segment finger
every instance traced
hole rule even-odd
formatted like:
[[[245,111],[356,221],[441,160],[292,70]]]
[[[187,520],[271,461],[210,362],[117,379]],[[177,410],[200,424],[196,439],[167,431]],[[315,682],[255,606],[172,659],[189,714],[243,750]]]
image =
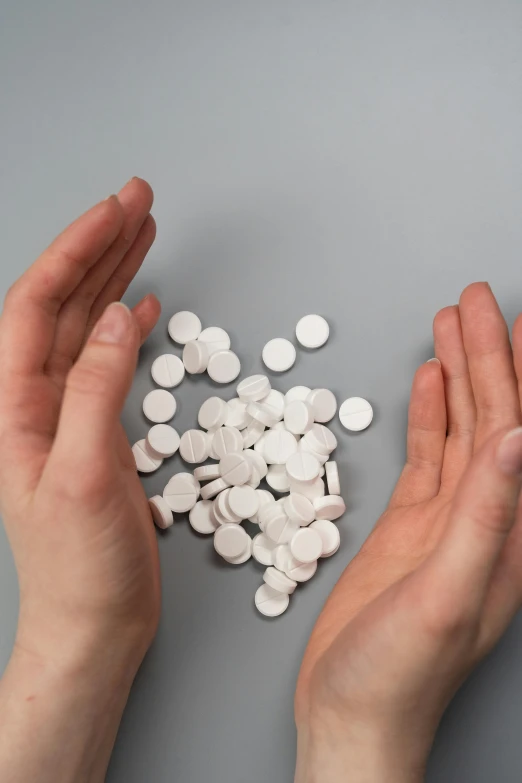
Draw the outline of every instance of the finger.
[[[390,502],[390,507],[416,504],[434,497],[439,491],[446,432],[446,415],[443,380],[440,362],[435,358],[422,365],[417,371],[413,383],[409,409],[407,441],[407,457],[406,464]]]
[[[132,313],[140,331],[140,341],[142,345],[145,342],[156,325],[161,314],[161,306],[159,300],[152,294],[148,294],[133,308]]]
[[[53,347],[46,368],[49,373],[60,380],[64,380],[85,341],[87,324],[91,321],[91,328],[110,301],[106,301],[103,308],[97,308],[95,319],[91,319],[91,312],[101,293],[114,275],[118,275],[119,268],[125,264],[128,256],[136,256],[135,245],[141,229],[150,211],[153,200],[153,193],[147,182],[134,177],[117,195],[123,210],[124,220],[117,238],[90,270],[61,308],[58,319]]]
[[[522,313],[517,318],[513,327],[512,339],[513,345],[513,352],[515,372],[517,377],[518,393],[520,403],[522,407]]]
[[[114,195],[87,212],[66,229],[9,291],[6,298],[2,320],[1,358],[3,370],[16,374],[34,374],[42,371],[53,345],[58,314],[62,305],[81,282],[85,276],[116,238],[122,226],[123,214],[121,206]]]
[[[436,316],[433,324],[435,354],[441,362],[444,381],[447,416],[447,433],[441,482],[441,487],[451,493],[457,485],[472,456],[476,421],[475,404],[463,341],[459,310],[457,306],[443,308]]]
[[[476,283],[467,287],[462,294],[459,307],[462,326],[463,340],[466,352],[477,413],[477,423],[474,447],[476,451],[493,432],[503,428],[518,426],[521,420],[517,385],[508,330],[497,303],[488,283]]]

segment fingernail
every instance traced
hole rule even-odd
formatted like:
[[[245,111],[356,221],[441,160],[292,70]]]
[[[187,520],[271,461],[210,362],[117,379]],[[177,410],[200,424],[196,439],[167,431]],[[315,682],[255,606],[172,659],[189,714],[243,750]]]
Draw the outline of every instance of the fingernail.
[[[426,363],[437,363],[440,367],[441,365],[441,363],[439,359],[435,357],[433,358],[432,358]]]
[[[131,314],[128,308],[120,302],[116,302],[109,305],[93,330],[91,337],[95,341],[114,344],[118,344],[125,343],[129,335],[131,323]]]
[[[509,476],[522,476],[522,427],[518,427],[505,435],[498,446],[496,458],[497,465],[502,472]]]

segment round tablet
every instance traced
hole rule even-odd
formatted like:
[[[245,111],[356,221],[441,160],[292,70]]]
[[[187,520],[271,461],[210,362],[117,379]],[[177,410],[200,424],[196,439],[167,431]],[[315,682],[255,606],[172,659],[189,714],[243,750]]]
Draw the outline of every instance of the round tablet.
[[[269,538],[279,544],[289,543],[300,528],[297,523],[288,519],[288,518],[284,512],[274,514],[267,523],[264,531]]]
[[[284,422],[285,421],[281,421],[277,423],[271,428],[271,430],[280,431],[284,431],[288,432],[288,431]],[[295,439],[297,443],[299,443],[301,439],[301,437],[302,436],[291,433]]]
[[[285,404],[298,400],[306,401],[311,391],[310,387],[302,386],[295,386],[290,389],[285,395]]]
[[[200,407],[198,415],[198,422],[201,428],[206,430],[217,429],[224,424],[228,414],[227,402],[216,396],[212,396],[205,401]]]
[[[328,422],[334,417],[337,410],[337,402],[334,394],[329,389],[319,388],[310,392],[307,401],[311,406],[315,422],[322,423]]]
[[[309,431],[312,427],[314,423],[314,416],[312,407],[308,402],[296,400],[286,405],[284,411],[284,422],[287,430],[294,434],[303,434]]]
[[[267,464],[262,455],[257,452],[253,449],[245,449],[243,452],[243,456],[248,459],[253,468],[256,469],[259,474],[260,480],[266,476],[268,469]]]
[[[222,478],[218,478],[202,487],[201,492],[201,497],[204,499],[209,499],[214,497],[224,490],[228,487],[227,481]]]
[[[197,503],[199,492],[199,485],[191,475],[187,473],[177,473],[169,482],[165,488],[163,494],[163,498],[172,511],[179,513],[183,513],[189,511]]]
[[[322,454],[313,449],[310,445],[305,435],[299,442],[298,450],[302,452],[306,452],[312,454],[318,461],[320,465],[324,465],[328,461],[330,454]]]
[[[255,419],[250,421],[246,428],[242,431],[243,441],[243,448],[246,449],[252,446],[261,438],[264,433],[265,429],[264,425]]]
[[[153,519],[154,522],[159,529],[166,529],[172,525],[174,520],[172,511],[162,496],[155,496],[149,499],[149,504]]]
[[[326,480],[328,488],[328,493],[331,495],[341,495],[340,481],[338,469],[336,461],[329,461],[325,463]]]
[[[207,441],[208,451],[209,458],[216,460],[219,459],[214,450],[213,445],[213,440],[215,433],[219,428],[214,429],[210,429],[205,433]]]
[[[291,594],[295,591],[297,584],[295,581],[286,576],[286,574],[280,572],[272,566],[269,566],[264,573],[263,578],[266,584],[267,584],[275,590],[282,593]]]
[[[175,414],[177,406],[175,398],[170,392],[165,389],[156,389],[147,394],[143,402],[143,411],[145,416],[153,423],[163,423],[167,422],[173,418]]]
[[[245,554],[250,545],[251,538],[240,525],[231,523],[219,526],[214,535],[214,545],[216,552],[226,559],[231,558],[238,558]]]
[[[191,374],[200,374],[206,371],[209,359],[208,349],[205,343],[201,342],[198,340],[192,340],[185,344],[183,352],[183,363],[187,372]]]
[[[296,350],[293,344],[285,338],[276,338],[269,341],[264,347],[262,353],[262,358],[265,365],[271,370],[275,372],[283,372],[288,370],[294,365],[296,357]]]
[[[286,573],[291,561],[291,554],[289,548],[287,544],[280,544],[276,546],[273,552],[273,561],[272,565],[280,571]]]
[[[321,454],[329,455],[337,446],[337,440],[334,434],[328,428],[321,424],[315,423],[306,436],[306,443],[315,451]]]
[[[265,583],[257,589],[255,596],[255,604],[258,611],[262,614],[268,617],[275,617],[280,615],[285,612],[289,605],[289,595],[285,593],[281,593],[275,590]]]
[[[315,510],[312,502],[302,494],[292,493],[284,499],[284,506],[285,512],[290,519],[302,526],[306,526],[315,520]]]
[[[195,506],[189,511],[189,520],[190,524],[195,531],[203,535],[209,535],[214,533],[218,526],[218,523],[213,511],[213,500],[202,500],[197,502]]]
[[[322,548],[321,557],[324,558],[329,557],[336,553],[340,546],[340,535],[338,527],[330,520],[322,519],[313,522],[310,528],[317,532],[320,536],[322,541]]]
[[[312,314],[303,317],[298,322],[296,328],[296,336],[300,344],[305,347],[314,349],[320,347],[325,344],[329,336],[329,326],[326,320],[321,315]]]
[[[310,563],[301,563],[291,556],[289,560],[289,566],[285,573],[291,579],[299,583],[307,581],[313,577],[317,570],[317,561]]]
[[[259,499],[257,495],[256,490],[249,486],[236,486],[231,488],[228,498],[228,503],[231,511],[243,520],[248,519],[259,511]]]
[[[223,458],[226,454],[235,453],[240,453],[243,449],[243,438],[240,431],[232,427],[222,427],[216,431],[212,442],[214,451],[218,459]]]
[[[185,368],[180,358],[173,354],[163,354],[154,360],[151,369],[151,373],[154,380],[158,385],[167,388],[172,388],[178,386],[183,380],[185,373]]]
[[[227,407],[227,411],[226,420],[222,423],[227,426],[234,427],[239,430],[244,430],[250,421],[250,418],[246,412],[247,404],[246,402],[242,402],[239,398],[233,398],[226,403]]]
[[[288,492],[290,488],[290,481],[284,465],[271,465],[268,470],[266,480],[269,486],[277,492],[281,493],[284,492]]]
[[[201,322],[197,315],[189,311],[180,311],[171,317],[168,326],[168,331],[172,340],[180,344],[184,345],[192,340],[197,340],[201,332],[202,327]]]
[[[304,496],[313,502],[316,499],[323,497],[325,494],[325,488],[323,480],[319,477],[311,482],[302,482],[289,479],[289,487],[291,492],[303,495]]]
[[[261,482],[261,477],[256,467],[252,465],[252,473],[250,478],[248,482],[247,481],[248,486],[253,487],[251,488],[257,489]]]
[[[276,422],[280,422],[283,418],[285,405],[285,398],[283,394],[277,390],[271,389],[267,396],[262,399],[260,403],[262,408],[268,411],[272,416]]]
[[[218,351],[212,354],[209,359],[207,371],[211,379],[218,383],[224,384],[229,383],[236,379],[240,373],[241,367],[239,359],[235,353],[229,350]]]
[[[272,494],[268,490],[260,489],[255,489],[259,499],[259,509],[257,513],[249,518],[251,522],[259,524],[259,513],[261,509],[267,506],[274,504],[275,500]]]
[[[286,463],[286,470],[290,479],[301,482],[310,482],[317,478],[319,474],[320,466],[319,462],[313,455],[306,452],[297,452],[290,456]]]
[[[321,556],[323,547],[322,539],[318,532],[308,527],[299,529],[290,541],[290,550],[293,556],[301,563],[308,563],[315,562]]]
[[[346,509],[345,503],[342,497],[333,495],[327,495],[324,497],[313,500],[316,513],[316,519],[331,520],[337,519],[343,515]]]
[[[229,524],[230,520],[222,514],[218,502],[220,495],[218,495],[211,501],[213,504],[213,513],[215,518],[218,525]]]
[[[201,463],[205,461],[209,455],[208,443],[206,433],[200,430],[192,429],[186,431],[181,437],[179,450],[182,458],[185,462],[192,464]]]
[[[369,426],[373,418],[373,411],[372,407],[368,401],[359,397],[352,397],[344,401],[341,406],[339,412],[339,417],[342,424],[346,429],[353,431],[359,431],[363,430]]]
[[[151,473],[158,469],[163,464],[163,458],[156,454],[152,453],[145,439],[143,439],[134,444],[132,448],[137,470],[142,473]]]
[[[240,486],[246,484],[252,476],[252,468],[249,459],[245,456],[244,452],[232,452],[223,456],[219,463],[220,474],[224,478],[228,485],[235,486]]]
[[[258,533],[253,540],[253,556],[256,561],[263,565],[268,566],[273,565],[274,553],[277,545],[272,541],[263,533]]]
[[[221,350],[229,350],[231,343],[228,333],[223,329],[219,327],[207,327],[201,331],[197,339],[206,344],[209,357],[214,353]]]
[[[241,516],[236,514],[231,508],[228,502],[231,489],[227,488],[219,494],[214,502],[215,505],[219,510],[223,518],[228,522],[238,524],[242,521]]]
[[[201,466],[195,469],[193,474],[195,478],[199,481],[211,481],[221,477],[219,465],[207,465],[205,466]]]
[[[147,436],[147,444],[155,452],[164,458],[172,457],[176,452],[180,445],[180,437],[177,431],[167,424],[157,424],[150,429]]]
[[[238,396],[242,401],[249,402],[255,402],[260,400],[267,396],[271,389],[271,385],[269,380],[265,375],[259,374],[257,375],[249,376],[240,382],[237,387],[237,392]]]
[[[265,437],[263,448],[263,455],[267,464],[276,465],[284,465],[292,454],[297,453],[297,443],[293,434],[285,430],[279,429],[277,430],[270,430]]]
[[[229,564],[236,565],[240,565],[246,562],[251,558],[253,548],[252,539],[249,538],[248,544],[244,552],[241,556],[233,558],[228,557],[224,558]]]

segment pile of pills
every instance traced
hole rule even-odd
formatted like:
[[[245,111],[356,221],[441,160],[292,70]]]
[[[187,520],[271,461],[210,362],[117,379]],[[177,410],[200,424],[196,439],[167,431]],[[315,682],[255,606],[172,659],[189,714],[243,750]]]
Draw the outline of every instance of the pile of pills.
[[[213,535],[215,551],[229,564],[239,565],[252,558],[266,567],[262,584],[255,594],[255,605],[262,614],[273,617],[284,613],[298,584],[314,577],[320,560],[336,553],[341,543],[336,521],[345,513],[337,464],[332,458],[338,440],[326,425],[337,414],[337,401],[331,390],[295,386],[284,394],[272,388],[269,378],[261,374],[248,377],[237,384],[237,396],[227,401],[211,395],[198,410],[198,429],[189,429],[180,436],[168,423],[176,413],[176,401],[167,388],[178,385],[186,372],[208,372],[215,381],[227,383],[236,378],[240,370],[239,358],[231,351],[227,333],[217,327],[202,330],[199,317],[186,311],[175,314],[168,325],[171,338],[184,346],[182,362],[176,355],[166,354],[153,362],[152,378],[164,388],[149,392],[143,403],[144,414],[153,424],[146,438],[132,447],[139,472],[152,472],[177,451],[194,472],[179,472],[170,479],[162,494],[149,499],[154,522],[162,529],[172,526],[175,514],[188,513],[190,524],[200,535]],[[340,421],[348,430],[362,430],[371,423],[373,412],[370,404],[363,398],[350,397],[339,408]],[[318,348],[328,340],[329,326],[321,316],[307,315],[296,326],[297,340],[307,348]],[[294,364],[296,351],[292,342],[278,337],[263,348],[263,361],[271,370],[282,372]],[[253,539],[241,523],[247,519],[260,528]]]

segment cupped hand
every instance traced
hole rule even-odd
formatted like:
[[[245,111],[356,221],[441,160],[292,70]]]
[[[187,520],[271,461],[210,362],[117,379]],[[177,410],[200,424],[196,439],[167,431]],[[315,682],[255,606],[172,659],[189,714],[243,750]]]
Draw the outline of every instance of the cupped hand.
[[[451,697],[473,667],[495,645],[522,603],[522,514],[518,505],[522,478],[521,398],[522,394],[522,319],[516,320],[511,348],[508,329],[489,286],[480,282],[465,289],[458,305],[439,311],[434,322],[435,358],[419,368],[415,377],[410,401],[406,465],[387,509],[356,558],[349,564],[319,617],[306,652],[296,693],[296,716],[299,733],[298,782],[350,780],[420,780],[438,722]]]

